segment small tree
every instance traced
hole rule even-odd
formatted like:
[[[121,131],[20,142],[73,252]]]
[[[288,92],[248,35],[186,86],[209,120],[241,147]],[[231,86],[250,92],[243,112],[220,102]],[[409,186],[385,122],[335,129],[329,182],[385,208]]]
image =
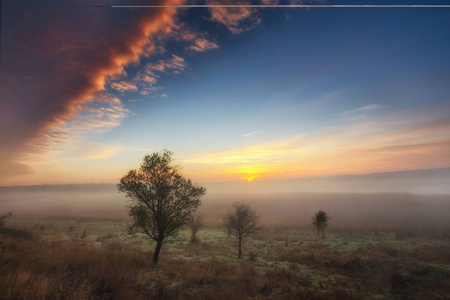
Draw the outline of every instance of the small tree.
[[[198,213],[191,215],[190,219],[188,220],[187,224],[191,232],[191,238],[190,242],[193,243],[196,241],[196,235],[200,228],[203,227],[204,223],[204,217],[202,214]]]
[[[162,245],[171,237],[176,236],[178,232],[189,220],[191,216],[201,204],[200,197],[204,195],[206,191],[204,187],[197,187],[192,184],[190,180],[184,178],[180,173],[178,167],[171,164],[173,160],[173,153],[165,149],[162,153],[155,152],[151,155],[144,156],[143,162],[138,170],[130,170],[127,175],[121,178],[118,188],[119,192],[124,192],[131,201],[129,208],[129,214],[132,218],[133,222],[129,227],[130,232],[134,232],[138,231],[146,234],[157,243],[153,257],[153,263],[157,264]]]
[[[328,221],[330,220],[330,216],[324,211],[320,210],[317,212],[316,212],[312,219],[312,223],[317,227],[317,233],[318,237],[320,235],[320,231],[322,231],[322,235],[323,239],[325,238],[324,234],[324,230],[328,225]]]
[[[227,218],[228,217],[224,216],[223,221],[224,228],[227,233],[228,238],[230,238],[231,233],[233,229],[231,223],[227,222]]]
[[[12,216],[12,212],[9,212],[0,217],[0,227],[3,227],[4,225],[4,219],[5,219]]]
[[[238,257],[241,258],[242,256],[242,240],[247,237],[255,234],[259,229],[257,226],[259,217],[255,214],[257,213],[251,209],[249,205],[245,204],[238,203],[234,203],[233,206],[228,213],[224,217],[224,226],[228,231],[228,233],[233,235],[237,237],[239,241],[239,248]]]

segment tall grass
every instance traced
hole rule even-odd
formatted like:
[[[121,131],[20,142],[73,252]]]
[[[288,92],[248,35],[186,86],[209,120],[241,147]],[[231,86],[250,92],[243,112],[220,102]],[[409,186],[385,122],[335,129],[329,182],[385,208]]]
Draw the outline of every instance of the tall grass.
[[[188,262],[178,259],[162,258],[157,268],[151,264],[151,253],[127,247],[119,243],[111,244],[104,249],[96,249],[81,243],[71,241],[57,242],[47,242],[28,240],[18,240],[2,237],[2,248],[0,258],[0,299],[7,299],[250,299],[297,299],[301,296],[311,297],[319,299],[336,299],[344,292],[340,290],[317,291],[308,280],[298,278],[292,271],[280,269],[270,269],[264,272],[258,271],[250,262],[243,260],[236,264],[231,264],[212,259],[200,262]]]
[[[386,244],[360,246],[347,251],[340,251],[321,240],[313,239],[299,243],[285,243],[286,238],[283,232],[275,232],[273,238],[268,233],[258,246],[258,256],[241,259],[216,258],[208,254],[224,251],[235,252],[227,243],[209,244],[204,243],[186,244],[184,255],[175,255],[169,251],[163,253],[158,266],[154,267],[152,263],[152,253],[120,242],[107,242],[100,248],[95,248],[83,240],[55,241],[40,239],[21,235],[19,239],[0,233],[0,299],[378,299],[446,299],[450,291],[450,260],[447,246],[406,249],[392,247]]]

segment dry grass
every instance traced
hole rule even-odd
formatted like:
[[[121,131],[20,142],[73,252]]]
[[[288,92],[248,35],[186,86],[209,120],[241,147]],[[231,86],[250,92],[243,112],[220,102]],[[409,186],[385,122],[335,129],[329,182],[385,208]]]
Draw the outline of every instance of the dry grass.
[[[140,247],[140,241],[134,237],[120,238],[122,234],[116,230],[112,236],[106,228],[118,228],[114,223],[97,223],[101,234],[95,234],[88,238],[58,239],[58,227],[53,223],[46,223],[47,230],[34,226],[33,236],[25,234],[15,235],[10,232],[0,233],[0,299],[425,299],[447,299],[450,292],[450,270],[449,245],[446,240],[420,240],[415,236],[406,241],[396,239],[395,232],[381,231],[377,234],[353,230],[352,237],[340,231],[328,233],[329,239],[324,241],[308,233],[308,229],[267,229],[245,243],[245,257],[240,260],[236,258],[236,240],[227,239],[225,234],[213,229],[199,234],[199,243],[191,243],[182,240],[167,244],[163,249],[159,265],[155,267],[151,264],[152,247]],[[84,230],[88,223],[77,224],[78,229],[71,228],[68,221],[59,220],[64,225],[60,232],[73,232]],[[87,227],[91,233],[94,228]]]

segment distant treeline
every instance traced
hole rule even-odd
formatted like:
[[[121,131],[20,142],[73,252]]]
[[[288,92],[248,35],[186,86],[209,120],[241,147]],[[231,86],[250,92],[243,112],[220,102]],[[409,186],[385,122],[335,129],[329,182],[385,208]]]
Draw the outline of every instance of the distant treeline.
[[[0,187],[0,193],[3,192],[86,192],[105,191],[109,191],[113,190],[117,193],[117,185],[110,183],[88,183],[84,184],[54,184],[32,185],[26,185],[22,186],[18,185],[14,186],[6,186]]]

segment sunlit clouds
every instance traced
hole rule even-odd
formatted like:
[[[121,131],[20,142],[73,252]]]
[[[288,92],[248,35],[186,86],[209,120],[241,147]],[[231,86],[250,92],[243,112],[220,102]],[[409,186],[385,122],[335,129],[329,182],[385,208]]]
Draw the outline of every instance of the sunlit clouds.
[[[112,88],[121,92],[130,91],[136,91],[137,89],[136,85],[130,82],[124,81],[120,82],[115,82],[111,83],[111,88]],[[156,83],[156,79],[152,78],[154,83],[155,81]]]
[[[178,74],[184,70],[187,64],[183,56],[166,53],[165,42],[171,39],[183,41],[187,50],[193,53],[200,53],[218,49],[219,45],[206,31],[196,29],[178,21],[179,10],[168,7],[156,9],[131,10],[126,9],[106,10],[73,7],[47,0],[30,7],[29,13],[24,12],[22,3],[4,4],[7,15],[15,15],[2,35],[3,45],[13,43],[23,45],[18,51],[3,47],[2,82],[2,98],[8,100],[2,104],[2,128],[13,128],[13,130],[2,130],[1,165],[10,170],[0,173],[15,175],[30,173],[32,169],[22,164],[25,157],[29,162],[33,155],[41,157],[45,151],[62,151],[62,144],[71,145],[75,141],[82,141],[81,137],[92,132],[106,131],[118,126],[130,112],[123,103],[134,93],[146,96],[167,98],[168,94],[158,82],[161,76]],[[239,32],[236,26],[255,13],[238,9],[228,18],[214,14],[212,19],[227,26],[235,33]],[[129,74],[123,69],[130,66],[140,66],[135,74]],[[64,139],[54,139],[55,134],[64,134]],[[170,4],[182,4],[183,1],[174,1]],[[106,93],[120,93],[111,97]],[[105,97],[113,100],[103,101]]]
[[[207,40],[208,39],[198,38],[193,43],[189,48],[191,50],[197,52],[202,52],[210,50],[219,48],[219,47],[215,42]]]
[[[86,109],[96,115],[100,115],[100,120],[79,123],[74,126],[82,126],[88,123],[92,126],[98,127],[113,126],[124,110],[117,105],[104,108],[88,106],[99,92],[104,91],[106,80],[123,73],[123,66],[138,62],[139,58],[152,35],[169,30],[176,12],[173,8],[163,8],[157,11],[140,11],[126,17],[119,12],[105,12],[105,10],[92,10],[86,23],[86,11],[63,5],[58,5],[53,1],[46,1],[34,6],[30,6],[28,12],[24,12],[22,3],[9,4],[5,5],[5,11],[16,14],[2,34],[3,43],[8,42],[24,45],[17,50],[5,51],[2,57],[2,99],[7,99],[6,103],[2,103],[2,112],[12,114],[14,118],[2,118],[1,128],[16,128],[13,132],[2,130],[0,138],[6,147],[2,147],[2,164],[13,165],[20,155],[32,153],[34,148],[29,146],[47,142],[46,135],[64,122],[71,121]],[[119,90],[129,89],[134,87],[122,83],[115,86]],[[126,26],[117,24],[116,19],[124,18]],[[24,84],[23,77],[30,78],[31,82]],[[15,42],[7,40],[10,36],[16,38]],[[18,170],[23,169],[18,166],[9,168]],[[45,10],[45,19],[41,14]],[[94,25],[98,30],[92,30]]]
[[[0,178],[3,184],[25,184],[117,181],[125,172],[140,163],[144,155],[168,148],[190,178],[200,181],[238,181],[249,186],[264,180],[316,176],[325,176],[450,167],[450,127],[448,38],[449,19],[443,10],[435,9],[426,14],[421,10],[397,9],[394,15],[390,9],[304,9],[241,7],[174,8],[122,8],[74,7],[67,1],[45,0],[34,3],[17,0],[2,3],[2,67],[0,80]],[[204,3],[227,5],[236,2],[211,0]],[[261,4],[278,4],[282,2],[267,0]],[[152,1],[153,5],[165,5],[166,1]],[[238,3],[245,5],[254,2],[245,0]],[[188,3],[174,0],[171,5]]]
[[[211,37],[207,30],[198,30],[194,29],[192,25],[185,23],[180,23],[175,25],[170,35],[170,38],[183,43],[185,51],[190,54],[198,52],[204,52],[220,48],[219,45],[215,39]]]
[[[74,130],[78,130],[79,134],[82,131],[103,130],[107,130],[120,125],[122,119],[126,117],[129,111],[118,98],[103,93],[98,95],[95,100],[85,105],[84,107],[80,109],[78,116],[68,123]]]
[[[146,95],[153,93],[162,89],[162,88],[156,85],[157,81],[161,74],[170,74],[174,75],[178,74],[183,71],[186,66],[185,60],[181,57],[176,55],[172,55],[172,57],[165,60],[159,60],[154,63],[147,63],[133,80],[140,88],[140,93]]]
[[[218,7],[209,8],[211,13],[211,19],[222,24],[230,31],[234,34],[237,34],[255,27],[261,23],[261,19],[258,13],[258,8],[240,7],[232,7],[228,8]],[[207,3],[214,5],[228,5],[237,4],[233,1],[228,0],[226,1],[220,1],[212,0]],[[251,4],[251,1],[242,1],[238,4],[247,5]]]

